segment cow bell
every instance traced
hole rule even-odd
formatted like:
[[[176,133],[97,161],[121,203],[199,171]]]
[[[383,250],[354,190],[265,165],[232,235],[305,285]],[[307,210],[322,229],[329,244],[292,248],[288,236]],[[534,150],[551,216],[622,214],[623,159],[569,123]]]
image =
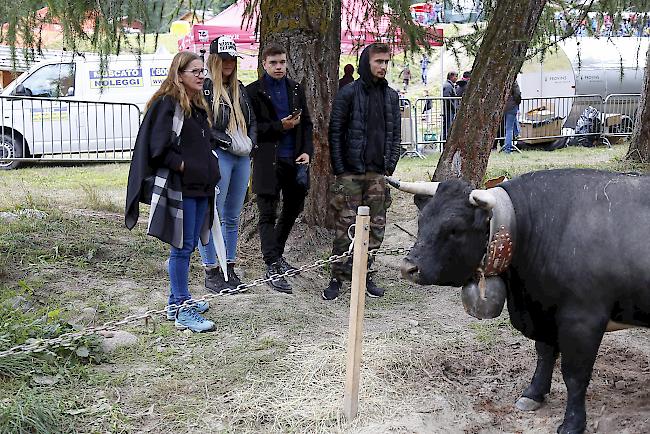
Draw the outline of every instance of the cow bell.
[[[483,277],[479,282],[473,281],[462,287],[461,296],[463,305],[467,313],[472,316],[479,319],[490,319],[498,317],[501,313],[505,304],[506,294],[506,286],[502,279],[498,276]]]

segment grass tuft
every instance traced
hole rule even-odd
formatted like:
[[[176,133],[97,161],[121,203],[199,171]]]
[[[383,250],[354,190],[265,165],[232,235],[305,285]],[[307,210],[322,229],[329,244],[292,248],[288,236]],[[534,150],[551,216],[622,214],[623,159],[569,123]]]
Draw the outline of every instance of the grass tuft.
[[[0,402],[0,434],[32,433],[33,434],[53,434],[62,433],[61,427],[64,427],[60,405],[56,400],[46,397],[37,390],[25,388],[19,391],[14,397],[16,399],[7,399]]]
[[[98,211],[106,211],[114,213],[117,213],[122,211],[121,207],[114,202],[110,197],[98,191],[97,187],[87,184],[82,184],[81,186],[85,196],[85,203],[88,208]]]

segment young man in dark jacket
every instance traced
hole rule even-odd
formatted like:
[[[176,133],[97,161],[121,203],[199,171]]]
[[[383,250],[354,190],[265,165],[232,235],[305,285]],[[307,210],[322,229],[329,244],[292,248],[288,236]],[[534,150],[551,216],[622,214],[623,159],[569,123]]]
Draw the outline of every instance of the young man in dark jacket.
[[[262,254],[267,267],[266,278],[276,274],[282,274],[294,268],[283,257],[285,244],[296,219],[302,210],[307,192],[307,186],[296,179],[299,171],[309,164],[313,151],[312,135],[313,129],[302,86],[286,77],[287,67],[287,52],[282,46],[271,44],[263,50],[262,56],[265,73],[261,78],[246,87],[257,120],[258,132],[258,143],[252,154],[252,190],[256,194],[259,213],[259,230]],[[279,292],[292,293],[291,285],[283,278],[277,278],[270,283],[271,287]],[[282,191],[282,203],[279,219],[276,211],[280,197]]]
[[[331,204],[336,214],[336,230],[332,254],[339,255],[348,249],[350,241],[347,234],[348,227],[354,223],[358,205],[370,206],[370,235],[369,250],[380,246],[384,236],[386,212],[391,203],[390,194],[384,180],[384,175],[391,175],[395,170],[401,151],[401,124],[398,92],[388,86],[385,76],[390,57],[390,51],[388,45],[376,43],[365,48],[361,54],[358,68],[360,79],[340,90],[335,99],[331,114],[329,129],[329,141],[332,169],[337,178],[332,187],[333,191]],[[351,261],[332,264],[332,280],[321,296],[327,300],[335,300],[340,292],[342,280],[351,280]],[[377,285],[368,277],[366,284],[368,295],[372,297],[382,297],[385,291]]]

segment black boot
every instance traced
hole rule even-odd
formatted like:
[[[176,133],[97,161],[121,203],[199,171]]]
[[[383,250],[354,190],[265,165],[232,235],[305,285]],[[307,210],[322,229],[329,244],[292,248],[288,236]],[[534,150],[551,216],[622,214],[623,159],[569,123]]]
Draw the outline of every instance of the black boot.
[[[218,267],[211,268],[205,268],[205,286],[207,290],[214,293],[221,294],[225,292],[230,289],[230,287],[224,278],[221,269]]]
[[[369,297],[376,298],[383,297],[385,293],[384,289],[376,285],[370,276],[368,274],[366,281],[366,292]]]
[[[228,280],[227,284],[233,288],[233,289],[237,287],[242,284],[242,283],[239,277],[235,272],[235,264],[233,263],[227,263],[227,270]]]
[[[322,296],[323,300],[333,301],[337,299],[340,294],[342,283],[339,279],[333,277],[330,281],[329,286],[323,291]]]
[[[296,270],[297,270],[297,268],[287,262],[287,261],[284,257],[280,257],[278,261],[277,261],[279,265],[279,271],[283,274],[289,271]]]
[[[284,277],[278,277],[268,282],[272,289],[281,292],[289,294],[293,293],[290,285]],[[280,265],[278,260],[269,265],[268,266],[265,278],[269,278],[274,275],[278,275],[282,274]]]

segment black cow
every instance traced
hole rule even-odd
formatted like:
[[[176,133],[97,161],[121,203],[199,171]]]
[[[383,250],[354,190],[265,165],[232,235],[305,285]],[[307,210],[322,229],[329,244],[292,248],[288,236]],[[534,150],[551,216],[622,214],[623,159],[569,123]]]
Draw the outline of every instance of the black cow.
[[[540,407],[550,387],[555,360],[561,352],[561,368],[568,395],[564,420],[558,429],[558,433],[582,433],[586,427],[585,395],[603,332],[628,327],[650,327],[650,177],[591,170],[566,169],[543,171],[526,174],[488,190],[474,190],[464,181],[447,181],[440,183],[402,183],[401,189],[422,194],[426,188],[437,190],[433,196],[415,195],[420,211],[417,241],[402,264],[402,275],[415,283],[460,286],[476,280],[485,268],[489,239],[497,226],[511,234],[512,256],[498,274],[505,284],[508,310],[512,325],[528,338],[535,340],[537,366],[531,382],[515,405],[522,410],[534,410]],[[389,179],[396,186],[401,183]]]

